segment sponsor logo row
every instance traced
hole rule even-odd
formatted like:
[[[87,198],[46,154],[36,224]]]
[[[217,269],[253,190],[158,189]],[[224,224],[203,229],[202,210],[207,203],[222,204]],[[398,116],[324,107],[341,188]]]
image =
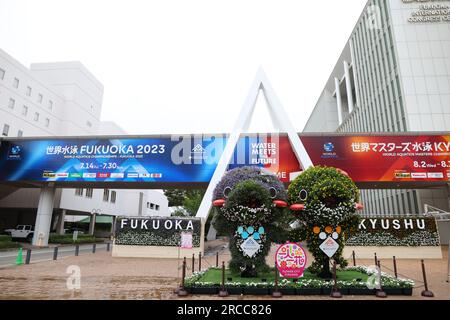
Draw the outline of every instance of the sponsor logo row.
[[[395,174],[395,178],[398,179],[444,179],[446,175],[442,172],[426,172],[414,173],[402,172],[398,172],[396,173]],[[450,172],[447,172],[447,178],[450,179]]]
[[[94,179],[98,178],[101,179],[105,179],[109,178],[113,179],[136,178],[142,178],[146,179],[150,178],[155,179],[162,179],[162,173],[146,173],[142,174],[138,173],[126,173],[128,174],[122,173],[65,173],[43,172],[43,178],[77,178]]]

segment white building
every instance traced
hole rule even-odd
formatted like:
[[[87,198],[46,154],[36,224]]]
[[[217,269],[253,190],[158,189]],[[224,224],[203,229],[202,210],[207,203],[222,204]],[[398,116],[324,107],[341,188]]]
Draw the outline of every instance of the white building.
[[[450,124],[450,1],[410,0],[369,0],[355,27],[305,127],[303,132],[406,132],[449,131]],[[428,204],[448,212],[450,208],[450,186],[446,188],[419,190],[362,190],[362,196],[366,214],[414,214],[422,212],[424,205]]]
[[[2,135],[8,137],[110,135],[127,134],[114,122],[100,122],[102,104],[103,86],[80,62],[46,63],[32,64],[29,70],[0,48],[0,128]],[[144,190],[60,189],[56,191],[54,206],[54,222],[59,219],[57,213],[66,214],[88,214],[97,213],[105,215],[150,215],[165,216],[169,215],[167,198],[159,191]],[[39,189],[15,189],[10,187],[0,186],[0,230],[7,226],[26,223],[34,224],[39,196]]]

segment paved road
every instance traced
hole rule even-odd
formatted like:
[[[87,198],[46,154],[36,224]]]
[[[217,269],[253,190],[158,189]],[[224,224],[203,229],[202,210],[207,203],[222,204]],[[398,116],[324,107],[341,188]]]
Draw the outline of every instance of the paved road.
[[[32,249],[30,263],[33,263],[53,260],[54,248],[46,248],[42,249]],[[9,267],[15,265],[18,254],[18,251],[4,251],[0,253],[0,268],[5,267]],[[58,259],[69,256],[75,256],[76,246],[63,246],[58,248]],[[80,245],[79,250],[79,255],[88,254],[92,254],[93,248],[93,244],[88,244],[84,245]],[[96,251],[107,251],[107,244],[96,244]],[[24,249],[22,253],[23,262],[25,263],[26,259],[27,250]]]

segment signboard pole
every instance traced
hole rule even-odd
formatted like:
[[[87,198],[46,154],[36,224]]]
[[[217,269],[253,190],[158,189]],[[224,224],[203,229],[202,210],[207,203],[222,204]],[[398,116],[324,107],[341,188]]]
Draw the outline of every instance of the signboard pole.
[[[79,232],[78,231],[74,231],[73,234],[73,242],[76,242],[78,238],[78,234]]]
[[[180,247],[178,247],[178,256],[177,260],[178,264],[177,269],[177,278],[179,279],[180,261]]]

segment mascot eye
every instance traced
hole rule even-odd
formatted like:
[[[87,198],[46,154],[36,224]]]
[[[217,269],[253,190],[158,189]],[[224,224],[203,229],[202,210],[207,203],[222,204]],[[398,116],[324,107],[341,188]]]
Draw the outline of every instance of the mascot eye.
[[[223,192],[224,197],[227,198],[228,198],[229,194],[231,193],[232,189],[231,187],[226,187]]]
[[[269,190],[271,198],[273,199],[276,198],[276,197],[278,193],[278,191],[273,187],[272,186]]]
[[[299,194],[299,199],[302,201],[306,201],[308,197],[308,192],[304,189],[302,189]]]

